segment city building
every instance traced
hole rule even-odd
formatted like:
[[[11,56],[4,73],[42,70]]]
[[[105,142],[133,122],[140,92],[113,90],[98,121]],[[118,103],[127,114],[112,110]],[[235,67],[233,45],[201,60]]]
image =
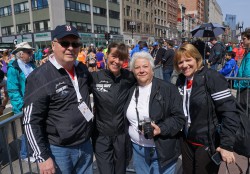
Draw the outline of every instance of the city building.
[[[120,21],[121,17],[119,0],[1,0],[0,5],[0,42],[7,43],[19,43],[23,41],[27,41],[37,48],[43,48],[50,45],[51,37],[51,32],[57,25],[68,24],[77,27],[79,32],[84,46],[88,46],[92,43],[98,46],[106,45],[105,32],[111,33],[111,40],[116,41],[122,41],[123,37],[120,30]]]
[[[123,28],[123,32],[124,40],[126,44],[134,44],[141,40],[148,41],[146,42],[151,43],[156,40],[169,39],[179,39],[179,34],[177,28],[178,0],[125,0],[121,3],[123,11],[121,11],[122,15],[123,26],[120,28]]]
[[[204,9],[205,7],[205,0],[178,0],[178,3],[184,5],[186,9],[186,13],[187,15],[191,15],[192,17],[196,19],[197,23],[197,24],[201,24],[205,22],[205,15],[204,17],[205,13]]]
[[[223,14],[221,8],[217,2],[216,0],[209,0],[209,9],[208,22],[217,23],[221,25],[223,24]]]

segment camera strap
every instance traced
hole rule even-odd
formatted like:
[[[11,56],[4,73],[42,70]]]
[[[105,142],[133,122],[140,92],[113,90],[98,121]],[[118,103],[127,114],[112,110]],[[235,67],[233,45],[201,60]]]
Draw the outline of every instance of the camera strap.
[[[137,109],[139,95],[139,90],[138,86],[136,86],[135,95],[135,99],[136,107],[135,108],[137,117],[138,125],[138,130],[140,125],[139,122],[140,122],[138,108]]]

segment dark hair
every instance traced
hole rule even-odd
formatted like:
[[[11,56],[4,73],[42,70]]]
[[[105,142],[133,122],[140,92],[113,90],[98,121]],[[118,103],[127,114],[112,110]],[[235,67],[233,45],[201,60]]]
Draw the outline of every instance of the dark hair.
[[[4,76],[4,73],[1,69],[0,71],[0,80],[3,80]]]
[[[250,39],[250,29],[249,29],[245,30],[245,31],[241,33],[241,36],[244,36],[248,39]]]
[[[145,47],[149,47],[148,46],[146,41],[140,41],[139,44],[139,48],[140,50]]]
[[[110,54],[112,48],[117,48],[116,52],[115,53],[120,60],[124,60],[128,59],[128,57],[129,55],[127,46],[123,43],[119,43],[119,44],[115,42],[113,42],[108,45],[107,55]]]
[[[217,38],[216,37],[212,37],[211,36],[210,41],[215,41],[213,40],[217,41]]]
[[[173,40],[169,40],[166,42],[170,45],[169,46],[173,47],[174,45],[174,41]]]
[[[236,55],[236,53],[232,51],[228,51],[227,53],[226,51],[226,55],[231,56],[229,57],[234,58]]]

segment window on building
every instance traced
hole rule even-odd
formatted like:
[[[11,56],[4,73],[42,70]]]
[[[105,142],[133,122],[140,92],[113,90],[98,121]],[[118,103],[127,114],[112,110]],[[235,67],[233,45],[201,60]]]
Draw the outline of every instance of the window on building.
[[[140,19],[140,11],[141,10],[137,9],[137,19]]]
[[[118,27],[110,27],[110,33],[113,34],[119,34],[120,32],[120,28]]]
[[[74,26],[77,28],[78,32],[91,32],[91,24],[87,23],[83,23],[70,21],[65,22],[69,25]]]
[[[140,0],[136,0],[137,4],[140,5]]]
[[[94,32],[97,33],[105,33],[107,31],[107,27],[104,25],[94,25]]]
[[[90,12],[90,5],[82,3],[77,2],[75,1],[69,0],[65,0],[65,9],[74,11],[85,12]],[[96,9],[95,10],[96,12]]]
[[[49,20],[46,20],[42,21],[38,21],[34,22],[34,31],[36,32],[45,31],[49,31],[50,29],[50,21]]]
[[[8,16],[12,15],[12,13],[11,6],[7,6],[5,7],[1,7],[0,10],[0,17],[4,16]]]
[[[43,9],[44,8],[48,8],[48,0],[31,0],[32,5],[32,9],[35,10]]]
[[[16,25],[16,32],[20,34],[27,33],[30,31],[30,24],[28,23],[24,24],[22,24]]]
[[[14,27],[12,26],[6,26],[8,27],[3,27],[1,28],[2,36],[7,36],[15,34],[14,33]]]
[[[14,5],[14,9],[16,15],[17,14],[29,11],[29,9],[28,2],[22,2],[24,3],[19,3]]]
[[[109,17],[115,19],[119,19],[120,17],[120,13],[116,11],[110,10],[109,11]]]
[[[129,16],[130,16],[130,6],[126,6],[126,15]]]
[[[121,1],[119,0],[109,0],[109,2],[118,3]]]

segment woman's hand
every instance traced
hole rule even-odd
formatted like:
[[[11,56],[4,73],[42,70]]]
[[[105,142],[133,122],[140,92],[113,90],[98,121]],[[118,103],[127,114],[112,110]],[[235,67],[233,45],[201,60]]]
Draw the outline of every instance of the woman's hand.
[[[235,158],[234,153],[219,147],[215,150],[219,152],[220,152],[221,156],[222,156],[222,160],[227,163],[230,164],[231,163],[235,163]]]
[[[159,135],[161,132],[160,127],[156,125],[156,124],[151,122],[151,126],[155,129],[153,130],[154,136],[155,136]]]

